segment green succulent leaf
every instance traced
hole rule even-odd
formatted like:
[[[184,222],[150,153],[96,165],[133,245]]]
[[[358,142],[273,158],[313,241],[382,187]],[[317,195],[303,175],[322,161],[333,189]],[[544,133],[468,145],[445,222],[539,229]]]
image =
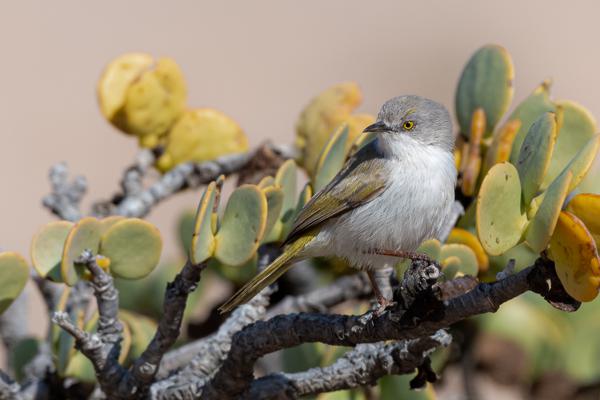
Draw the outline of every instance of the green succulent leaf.
[[[266,197],[268,210],[267,215],[267,219],[265,231],[265,236],[263,239],[263,243],[273,242],[279,240],[281,236],[282,224],[279,217],[281,216],[284,202],[284,193],[282,189],[273,186],[262,190]]]
[[[476,51],[467,63],[463,71],[456,91],[455,106],[461,132],[465,137],[469,136],[473,112],[478,108],[483,108],[486,118],[485,136],[489,136],[500,119],[508,109],[514,92],[513,87],[514,71],[511,56],[503,47],[496,45],[487,45]]]
[[[2,289],[0,292],[0,314],[3,313],[22,292],[29,278],[29,266],[23,257],[17,253],[13,252],[0,252],[0,286]]]
[[[211,182],[206,188],[200,200],[196,214],[191,242],[191,246],[189,255],[191,262],[197,265],[207,260],[214,254],[215,246],[215,236],[213,232],[213,225],[212,221],[213,211],[216,205],[215,202],[218,191],[216,182]]]
[[[347,124],[343,124],[331,137],[329,141],[322,151],[317,164],[316,173],[313,182],[315,192],[318,192],[322,188],[329,183],[342,167],[346,158],[346,143],[348,139],[348,134],[349,130]]]
[[[510,121],[519,120],[521,123],[513,141],[510,159],[511,163],[516,164],[519,158],[519,153],[528,131],[534,122],[545,112],[556,112],[556,106],[551,102],[549,89],[551,84],[550,80],[545,80],[535,89],[532,94],[525,99],[517,106],[508,119]]]
[[[500,255],[519,243],[527,222],[526,215],[521,212],[521,186],[517,169],[511,164],[506,162],[498,164],[491,168],[482,183],[477,200],[476,217],[477,232],[483,248],[491,255]]]
[[[456,257],[460,261],[456,268],[444,268],[443,271],[446,278],[451,279],[455,277],[458,272],[464,275],[478,276],[478,264],[476,256],[473,250],[468,246],[461,244],[446,244],[441,247],[440,258],[443,266],[445,260],[452,257]]]
[[[162,239],[159,231],[154,225],[146,221],[135,218],[128,218],[117,223],[105,232],[101,239],[101,243],[99,253],[104,256],[109,258],[110,262],[110,270],[113,275],[125,279],[140,279],[151,273],[158,264],[162,248]]]
[[[568,193],[569,186],[572,179],[572,173],[566,170],[565,173],[561,174],[548,188],[542,195],[543,199],[540,204],[538,209],[528,226],[525,238],[526,242],[534,252],[539,253],[547,247],[557,222],[562,207]]]
[[[64,244],[67,237],[74,224],[68,221],[53,221],[43,226],[36,234],[33,238],[31,243],[30,252],[33,266],[40,277],[50,279],[57,282],[62,282],[60,270]]]
[[[131,345],[128,353],[126,359],[130,361],[138,358],[146,348],[156,333],[157,325],[155,321],[143,315],[124,310],[119,310],[119,318],[128,325],[131,335]]]
[[[9,360],[9,364],[15,373],[15,378],[19,381],[26,377],[26,373],[25,368],[38,354],[40,352],[43,345],[41,340],[33,337],[25,337],[24,339],[20,339],[17,343],[10,348]]]
[[[560,101],[555,103],[562,113],[561,125],[559,130],[555,148],[549,167],[541,188],[547,188],[574,158],[579,158],[578,166],[571,166],[573,169],[573,176],[572,187],[577,186],[584,176],[592,162],[597,151],[597,139],[595,144],[589,142],[596,136],[597,128],[596,121],[589,111],[577,103],[570,101]],[[582,149],[587,147],[585,154],[582,154]],[[582,174],[577,173],[575,170],[581,170]]]
[[[84,250],[90,250],[94,254],[98,254],[102,232],[101,224],[96,218],[90,217],[84,217],[75,224],[71,229],[65,241],[63,251],[61,265],[61,273],[62,281],[71,286],[75,284],[80,276],[85,272],[84,267],[75,264],[75,260],[80,257]]]
[[[274,186],[280,187],[283,192],[283,201],[281,214],[281,218],[284,223],[293,217],[293,213],[295,209],[297,196],[297,167],[295,161],[290,159],[283,163],[277,171],[274,181]]]
[[[554,113],[548,112],[543,114],[534,122],[526,136],[521,147],[518,160],[516,165],[522,186],[524,204],[528,205],[535,196],[537,195],[547,171],[553,152],[557,134],[556,117]]]
[[[569,193],[576,188],[583,181],[592,165],[596,156],[597,156],[600,145],[600,134],[599,134],[592,137],[577,153],[564,169],[562,173],[566,173],[566,171],[570,171],[573,175],[568,191]]]
[[[265,232],[268,209],[266,197],[262,190],[254,185],[242,185],[232,193],[225,209],[220,228],[216,236],[215,256],[220,262],[232,266],[238,266],[243,264],[253,256],[259,245]]]

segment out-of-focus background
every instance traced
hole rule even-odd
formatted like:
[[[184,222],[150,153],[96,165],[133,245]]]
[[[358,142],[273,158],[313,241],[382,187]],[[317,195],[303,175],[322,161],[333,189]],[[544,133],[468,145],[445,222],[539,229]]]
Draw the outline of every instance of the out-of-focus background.
[[[312,97],[332,84],[348,80],[359,82],[365,98],[360,110],[374,114],[385,100],[399,94],[416,93],[441,101],[452,110],[454,90],[463,64],[479,46],[491,42],[502,44],[511,52],[516,69],[514,106],[543,79],[552,76],[554,97],[575,99],[600,116],[600,105],[597,42],[600,32],[597,20],[600,4],[594,1],[560,2],[511,0],[492,2],[461,1],[441,2],[317,0],[305,1],[198,2],[118,1],[87,2],[61,1],[0,2],[0,47],[2,54],[0,81],[0,172],[2,187],[0,214],[0,248],[27,253],[31,236],[38,227],[54,218],[41,206],[41,199],[48,191],[47,171],[50,165],[65,160],[73,172],[85,175],[90,183],[84,209],[94,200],[109,197],[116,190],[122,169],[131,162],[138,147],[135,140],[119,133],[100,115],[94,87],[105,64],[124,52],[138,51],[174,58],[182,68],[188,85],[189,105],[216,107],[238,121],[254,145],[266,139],[291,144],[297,115]],[[193,209],[198,194],[185,194],[161,206],[148,217],[166,234],[165,258],[176,251],[172,234],[173,219],[186,204]]]

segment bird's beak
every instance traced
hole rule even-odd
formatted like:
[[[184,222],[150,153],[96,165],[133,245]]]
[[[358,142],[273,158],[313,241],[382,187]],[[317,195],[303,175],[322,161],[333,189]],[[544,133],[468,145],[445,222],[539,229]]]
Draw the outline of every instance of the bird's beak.
[[[381,132],[388,131],[389,129],[383,121],[378,121],[366,127],[363,132]]]

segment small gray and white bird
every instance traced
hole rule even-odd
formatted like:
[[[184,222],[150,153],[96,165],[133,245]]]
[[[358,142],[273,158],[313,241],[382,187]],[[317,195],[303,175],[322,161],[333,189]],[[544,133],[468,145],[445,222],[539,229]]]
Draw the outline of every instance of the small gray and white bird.
[[[287,239],[283,254],[250,281],[219,309],[225,313],[248,301],[264,288],[275,281],[296,262],[309,257],[336,256],[345,259],[355,268],[367,271],[381,310],[390,302],[381,294],[373,276],[373,270],[397,263],[400,258],[412,258],[423,240],[440,237],[453,206],[456,171],[453,153],[454,139],[450,115],[443,105],[422,97],[412,95],[396,97],[386,102],[381,109],[376,122],[363,131],[373,133],[375,139],[356,152],[327,186],[314,195],[299,214]]]

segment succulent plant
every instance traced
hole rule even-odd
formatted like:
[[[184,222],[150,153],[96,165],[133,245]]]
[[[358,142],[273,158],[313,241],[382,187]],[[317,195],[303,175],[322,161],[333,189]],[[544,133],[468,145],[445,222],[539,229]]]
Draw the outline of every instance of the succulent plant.
[[[503,125],[496,129],[497,124],[508,107],[512,94],[512,62],[505,50],[496,46],[485,46],[476,52],[465,67],[458,86],[456,97],[456,110],[462,135],[456,154],[460,173],[460,190],[466,198],[476,197],[475,204],[470,206],[458,225],[469,231],[474,223],[480,241],[492,264],[506,263],[510,257],[516,257],[518,262],[531,262],[532,258],[544,252],[554,259],[562,282],[573,297],[587,301],[595,297],[600,285],[596,280],[597,244],[583,221],[574,214],[562,210],[570,193],[577,190],[598,154],[600,135],[596,134],[596,122],[587,109],[572,101],[564,100],[553,101],[550,97],[550,83],[547,79],[514,109]],[[574,272],[567,268],[576,268],[579,284],[586,287],[575,294]],[[592,198],[589,193],[573,202],[573,208],[583,208],[577,203]],[[457,261],[449,258],[450,265]]]
[[[89,279],[89,273],[77,262],[84,250],[90,250],[97,258],[97,264],[117,277],[128,279],[139,279],[150,273],[158,263],[162,247],[162,240],[158,231],[153,225],[140,219],[112,216],[99,220],[93,217],[86,217],[74,223],[63,221],[52,222],[43,226],[33,238],[31,245],[31,256],[34,267],[39,276],[72,286],[81,278]]]
[[[361,134],[365,127],[374,122],[373,116],[366,114],[351,114],[362,100],[362,94],[357,84],[353,82],[347,82],[336,85],[325,90],[312,100],[302,112],[296,125],[296,146],[300,152],[299,163],[311,176],[315,174],[320,153],[331,136],[341,124],[347,123],[349,140],[346,145],[346,153],[350,148],[351,143]]]
[[[29,277],[29,266],[23,257],[16,252],[0,252],[0,284],[2,288],[0,296],[0,313],[3,313],[22,292]]]
[[[171,58],[161,58],[155,61],[150,55],[141,53],[132,53],[123,55],[117,58],[108,65],[102,75],[98,84],[98,97],[102,114],[114,125],[125,133],[137,136],[142,147],[155,147],[184,111],[186,99],[186,88],[182,73],[177,65]]]
[[[464,67],[456,92],[456,111],[461,133],[465,136],[469,136],[472,124],[472,118],[477,109],[481,109],[485,117],[483,133],[485,137],[491,135],[496,125],[508,108],[512,99],[513,93],[514,68],[510,54],[503,47],[496,45],[487,45],[476,51]]]
[[[172,127],[166,136],[164,152],[158,160],[157,165],[162,172],[167,171],[179,163],[192,161],[197,162],[212,160],[226,154],[241,153],[248,150],[248,140],[245,134],[236,122],[220,111],[208,108],[199,109],[186,111]]]

